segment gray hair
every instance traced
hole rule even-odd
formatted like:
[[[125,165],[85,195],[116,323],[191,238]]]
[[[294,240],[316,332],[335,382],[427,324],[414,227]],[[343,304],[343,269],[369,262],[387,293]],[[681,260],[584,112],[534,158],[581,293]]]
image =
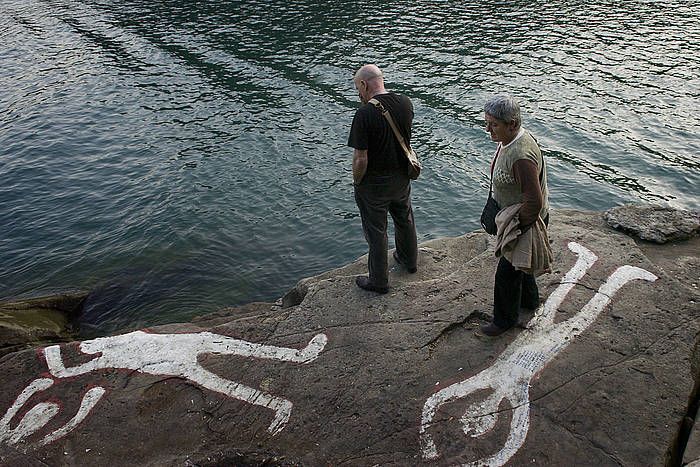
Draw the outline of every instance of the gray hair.
[[[521,121],[520,107],[516,99],[510,95],[506,94],[499,94],[488,99],[484,106],[484,112],[501,121],[508,123],[513,120],[519,128]]]

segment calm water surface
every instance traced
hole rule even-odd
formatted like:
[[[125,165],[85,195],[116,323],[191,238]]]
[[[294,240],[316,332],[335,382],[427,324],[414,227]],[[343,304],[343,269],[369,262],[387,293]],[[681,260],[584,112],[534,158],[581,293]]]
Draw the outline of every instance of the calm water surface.
[[[202,2],[123,0],[68,1],[2,0],[0,12],[0,300],[68,287],[91,289],[84,326],[93,333],[177,321],[225,306],[277,298],[300,279],[352,261],[366,251],[351,186],[351,152],[345,142],[357,100],[350,76],[364,62],[375,62],[385,70],[388,88],[412,96],[416,110],[414,144],[424,163],[424,173],[413,189],[420,241],[474,231],[488,184],[487,165],[493,146],[483,128],[482,101],[499,90],[521,97],[525,123],[542,144],[549,165],[551,200],[554,207],[602,210],[623,203],[642,201],[699,209],[700,101],[700,3],[687,1],[572,2],[381,2],[249,1]]]

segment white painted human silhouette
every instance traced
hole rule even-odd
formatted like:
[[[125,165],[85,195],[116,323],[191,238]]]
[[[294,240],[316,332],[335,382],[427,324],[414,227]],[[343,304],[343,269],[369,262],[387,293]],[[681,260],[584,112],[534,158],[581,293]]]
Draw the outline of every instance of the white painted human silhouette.
[[[303,349],[297,349],[258,344],[208,332],[177,334],[158,334],[136,331],[131,333],[85,341],[80,344],[81,352],[97,356],[84,363],[71,367],[66,367],[62,358],[60,346],[56,345],[42,349],[52,378],[39,378],[31,382],[21,393],[0,421],[0,442],[14,444],[43,428],[61,409],[55,402],[39,402],[26,413],[14,429],[10,429],[10,422],[32,396],[51,387],[56,380],[78,376],[102,369],[124,369],[152,375],[180,377],[194,382],[203,387],[230,397],[273,410],[275,415],[267,430],[274,435],[283,429],[290,417],[293,404],[287,400],[224,378],[204,368],[198,361],[198,356],[202,354],[234,355],[306,364],[316,359],[327,343],[327,335],[316,334]],[[48,444],[70,432],[85,419],[105,393],[105,389],[98,386],[87,391],[75,416],[65,424],[44,437],[40,444]]]
[[[580,312],[565,321],[554,324],[555,314],[566,296],[597,260],[596,255],[578,243],[572,242],[567,247],[579,256],[577,261],[545,303],[537,312],[527,329],[520,333],[492,365],[466,380],[451,385],[437,392],[428,398],[423,407],[420,431],[422,453],[425,460],[435,460],[439,455],[436,445],[429,431],[439,408],[443,405],[466,397],[478,391],[492,390],[485,400],[471,404],[460,419],[464,434],[476,438],[482,436],[494,428],[499,414],[499,406],[505,398],[513,409],[509,434],[502,448],[492,455],[467,465],[500,466],[504,464],[523,446],[529,427],[529,389],[531,380],[571,342],[572,338],[584,332],[608,304],[619,289],[630,281],[638,279],[654,282],[658,277],[642,268],[625,265],[614,271]]]

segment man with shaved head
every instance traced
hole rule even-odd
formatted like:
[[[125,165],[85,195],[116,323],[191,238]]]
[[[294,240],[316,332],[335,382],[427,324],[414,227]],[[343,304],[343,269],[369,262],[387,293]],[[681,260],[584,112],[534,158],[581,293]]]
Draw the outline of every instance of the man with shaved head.
[[[406,142],[410,145],[412,122],[414,114],[412,102],[407,96],[385,90],[383,73],[376,65],[368,64],[358,69],[354,76],[354,84],[363,105],[355,113],[347,145],[354,149],[352,166],[355,198],[361,217],[364,233],[369,247],[368,264],[369,276],[357,276],[356,283],[360,288],[379,293],[387,293],[389,288],[388,275],[388,262],[387,213],[391,214],[394,224],[396,249],[393,255],[395,261],[413,274],[417,269],[417,242],[411,200],[411,181],[408,175],[408,161],[387,120],[370,100],[375,99],[388,111]]]

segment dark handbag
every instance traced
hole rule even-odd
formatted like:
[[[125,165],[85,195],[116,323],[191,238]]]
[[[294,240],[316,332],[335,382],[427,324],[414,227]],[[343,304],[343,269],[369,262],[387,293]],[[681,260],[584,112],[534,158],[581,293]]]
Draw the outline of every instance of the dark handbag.
[[[422,167],[415,152],[410,146],[408,150],[404,149],[406,156],[408,160],[408,175],[410,179],[415,180],[419,177]]]
[[[500,207],[491,194],[491,190],[490,188],[488,197],[482,212],[480,220],[481,224],[483,228],[488,234],[492,235],[496,235],[497,231],[497,228],[495,219],[500,210]]]
[[[388,122],[408,161],[408,175],[410,179],[415,180],[419,177],[422,167],[413,148],[408,145],[393,120],[392,116],[377,99],[372,98],[368,102],[372,104],[381,112]]]
[[[493,172],[497,159],[500,154],[500,146],[491,166],[489,194],[481,215],[480,221],[483,228],[489,235],[497,235],[497,227],[495,219],[496,216],[500,210],[500,207],[492,196],[493,178]]]

